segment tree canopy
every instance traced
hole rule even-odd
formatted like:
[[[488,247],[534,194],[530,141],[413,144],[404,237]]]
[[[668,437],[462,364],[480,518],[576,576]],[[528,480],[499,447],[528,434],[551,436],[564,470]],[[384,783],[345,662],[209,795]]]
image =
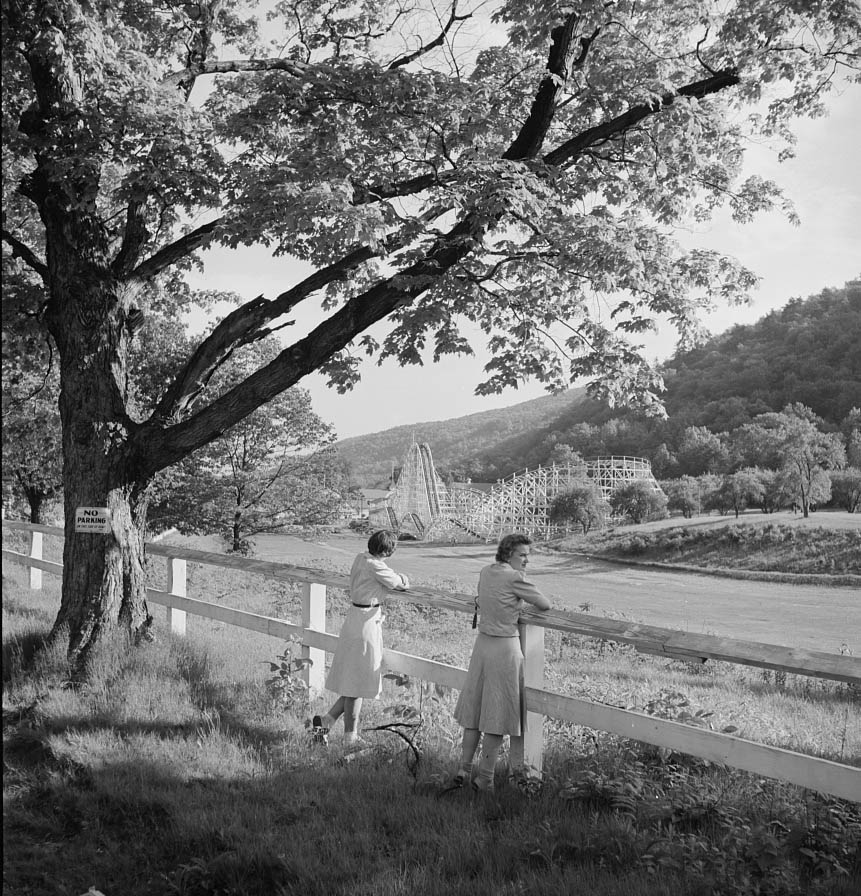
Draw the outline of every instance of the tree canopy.
[[[507,0],[441,5],[403,0],[251,3],[114,0],[3,0],[4,245],[22,274],[39,285],[31,311],[44,323],[59,352],[66,526],[63,603],[56,625],[69,624],[76,655],[117,619],[134,632],[146,624],[141,558],[145,486],[154,474],[200,448],[315,369],[326,372],[335,388],[350,388],[363,353],[417,364],[426,345],[438,357],[472,350],[461,325],[480,327],[491,355],[482,391],[494,391],[532,375],[554,389],[580,376],[595,379],[595,393],[656,410],[660,378],[636,349],[636,336],[659,314],[673,320],[685,345],[697,338],[701,311],[717,299],[743,300],[756,278],[714,252],[681,249],[672,229],[728,205],[739,220],[784,202],[777,186],[756,176],[740,177],[746,141],[773,138],[790,153],[792,118],[820,114],[831,84],[855,63],[860,27],[855,6],[842,0],[774,5],[757,0],[727,3]],[[133,416],[126,387],[131,348],[152,305],[166,302],[176,313],[196,297],[180,281],[203,247],[255,244],[309,261],[315,272],[274,297],[246,297],[178,363],[150,413]],[[274,332],[289,333],[281,353],[225,393],[207,401],[204,385],[236,349]],[[108,506],[114,543],[78,536],[71,520],[80,504]],[[385,319],[389,329],[379,340],[368,330]],[[307,306],[313,319],[306,327],[295,322]]]

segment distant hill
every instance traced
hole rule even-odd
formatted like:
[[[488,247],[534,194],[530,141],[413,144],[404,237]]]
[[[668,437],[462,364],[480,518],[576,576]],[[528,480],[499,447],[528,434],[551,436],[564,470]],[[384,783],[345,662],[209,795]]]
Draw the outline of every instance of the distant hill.
[[[561,418],[577,417],[576,409],[587,401],[584,389],[573,389],[563,393],[526,401],[503,409],[481,412],[457,418],[400,426],[376,433],[345,439],[336,444],[343,458],[349,462],[355,482],[369,486],[379,484],[389,479],[393,467],[399,466],[413,441],[430,444],[436,468],[444,473],[456,470],[458,477],[486,481],[508,473],[496,473],[497,462],[488,462],[490,455],[520,458],[526,452],[537,431],[543,431]]]
[[[730,431],[766,411],[780,410],[793,401],[805,404],[836,429],[854,407],[861,406],[861,279],[838,289],[826,289],[809,299],[795,299],[751,325],[736,326],[694,350],[676,354],[664,364],[668,421],[652,420],[590,400],[582,388],[525,402],[510,407],[447,420],[398,427],[378,433],[344,440],[337,444],[359,484],[376,485],[385,482],[403,458],[412,440],[430,444],[436,466],[443,472],[478,481],[494,481],[517,470],[547,462],[553,451],[567,445],[585,457],[603,454],[629,454],[651,458],[659,475],[661,463],[677,449],[687,427],[702,427],[714,433]]]

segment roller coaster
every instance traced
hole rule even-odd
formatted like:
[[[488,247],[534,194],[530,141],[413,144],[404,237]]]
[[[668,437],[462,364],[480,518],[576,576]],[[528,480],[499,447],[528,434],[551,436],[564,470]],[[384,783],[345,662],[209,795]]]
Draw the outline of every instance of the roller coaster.
[[[385,528],[426,541],[495,541],[505,532],[520,531],[542,539],[552,538],[566,530],[549,522],[549,511],[556,496],[578,483],[592,482],[607,502],[619,485],[642,479],[658,490],[648,459],[623,456],[601,457],[575,464],[556,464],[518,472],[498,482],[487,492],[472,488],[466,483],[447,486],[437,474],[429,445],[413,443],[408,451],[396,484],[385,503],[371,511],[370,522],[375,527]]]

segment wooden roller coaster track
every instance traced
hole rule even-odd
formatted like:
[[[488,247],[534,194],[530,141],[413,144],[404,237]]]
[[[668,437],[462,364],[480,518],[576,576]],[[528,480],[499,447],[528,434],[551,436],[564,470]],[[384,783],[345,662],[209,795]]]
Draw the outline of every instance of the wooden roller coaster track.
[[[619,456],[600,457],[575,464],[557,464],[520,471],[494,485],[489,493],[470,488],[467,483],[449,488],[437,474],[429,445],[412,443],[405,458],[400,476],[385,505],[372,513],[370,523],[375,526],[389,528],[422,540],[496,540],[506,532],[521,531],[543,540],[560,534],[565,530],[549,522],[549,511],[556,496],[578,483],[589,482],[595,485],[607,502],[618,487],[635,480],[643,480],[659,490],[648,460],[639,457]]]

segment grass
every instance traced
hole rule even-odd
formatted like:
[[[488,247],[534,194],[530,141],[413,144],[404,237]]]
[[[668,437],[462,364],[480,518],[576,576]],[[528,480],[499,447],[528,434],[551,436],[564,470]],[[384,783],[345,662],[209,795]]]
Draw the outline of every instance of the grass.
[[[325,752],[309,746],[303,720],[322,704],[305,705],[301,691],[279,697],[267,684],[269,665],[284,643],[190,617],[188,638],[175,639],[161,629],[155,642],[130,652],[122,642],[103,645],[96,654],[86,687],[71,688],[63,651],[41,649],[59,603],[57,580],[46,575],[44,591],[30,592],[23,570],[9,568],[3,579],[4,891],[17,894],[83,894],[92,886],[109,896],[356,894],[360,896],[589,893],[598,896],[662,896],[666,894],[849,895],[861,884],[861,806],[572,725],[546,722],[547,770],[540,786],[498,771],[496,798],[444,791],[456,764],[459,729],[450,716],[456,694],[422,687],[419,681],[387,682],[382,700],[371,703],[362,721],[366,728],[421,719],[418,729],[404,728],[421,759],[400,738],[384,731],[364,731],[375,749],[348,763],[336,742]],[[547,632],[548,688],[679,719],[861,766],[861,716],[856,692],[843,685],[720,664],[693,665],[640,655],[628,647]],[[387,611],[386,641],[392,647],[464,665],[474,636],[461,614],[392,603]],[[299,591],[262,579],[241,580],[230,571],[194,567],[188,592],[272,615],[297,616]],[[341,599],[333,596],[328,628],[337,631]]]
[[[861,575],[861,526],[844,528],[831,525],[800,525],[786,522],[738,522],[726,517],[720,526],[713,518],[705,520],[659,527],[623,527],[614,531],[564,539],[554,545],[559,550],[580,550],[608,556],[705,568],[789,573],[800,575]]]

